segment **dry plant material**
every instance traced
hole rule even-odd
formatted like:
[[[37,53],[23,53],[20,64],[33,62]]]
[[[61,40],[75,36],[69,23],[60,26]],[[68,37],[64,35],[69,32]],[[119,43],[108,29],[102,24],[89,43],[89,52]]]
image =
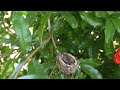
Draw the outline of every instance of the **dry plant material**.
[[[63,54],[58,54],[57,57],[56,64],[59,69],[64,73],[67,74],[71,74],[75,73],[76,70],[79,66],[78,60],[76,60],[76,58],[72,55],[68,53],[64,52]]]

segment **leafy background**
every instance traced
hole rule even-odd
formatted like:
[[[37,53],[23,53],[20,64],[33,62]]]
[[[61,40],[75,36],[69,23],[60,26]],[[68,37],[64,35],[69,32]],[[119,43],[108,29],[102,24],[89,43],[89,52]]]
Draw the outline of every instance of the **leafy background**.
[[[120,11],[1,11],[0,14],[0,78],[3,79],[120,79],[120,66],[113,62],[113,58],[115,51],[119,46],[120,40]],[[56,66],[56,56],[57,54],[56,49],[61,53],[66,52],[70,53],[76,57],[80,63],[80,68],[78,68],[74,74],[70,75],[66,75],[61,72]]]

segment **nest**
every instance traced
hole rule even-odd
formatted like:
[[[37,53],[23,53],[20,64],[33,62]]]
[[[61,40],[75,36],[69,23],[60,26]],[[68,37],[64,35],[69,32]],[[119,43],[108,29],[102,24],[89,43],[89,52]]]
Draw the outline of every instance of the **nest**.
[[[66,53],[60,54],[58,54],[57,57],[56,64],[59,69],[64,73],[67,74],[71,74],[75,73],[76,69],[79,67],[79,63],[78,62],[74,56],[70,54],[65,52]]]

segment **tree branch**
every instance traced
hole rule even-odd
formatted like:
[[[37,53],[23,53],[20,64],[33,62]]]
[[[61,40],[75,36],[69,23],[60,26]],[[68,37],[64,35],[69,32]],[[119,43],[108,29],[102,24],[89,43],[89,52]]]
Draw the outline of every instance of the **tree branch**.
[[[55,65],[50,74],[48,78],[49,80],[52,75],[54,70],[55,70],[56,66],[57,65]]]
[[[48,29],[52,39],[53,45],[57,53],[59,53],[59,52],[56,45],[53,35],[52,30],[51,32],[51,28],[50,17],[48,20]]]
[[[2,22],[3,25],[5,29],[7,29],[9,32],[14,33],[6,27],[4,22]]]
[[[50,35],[49,38],[40,46],[33,51],[27,58],[23,63],[17,72],[13,79],[16,79],[18,76],[22,67],[28,62],[29,62],[32,57],[35,53],[39,51],[40,47],[42,50],[47,43],[48,43],[51,37]]]
[[[48,29],[51,36],[51,37],[53,44],[54,47],[58,55],[59,52],[56,45],[53,35],[52,30],[51,32],[51,28],[50,17],[48,20]],[[52,75],[56,67],[56,65],[55,65],[50,74],[48,78],[49,80]]]
[[[13,52],[16,50],[10,52],[10,53],[3,55],[5,56],[0,56],[0,61],[2,57],[3,58],[4,58],[11,55],[12,54],[16,53],[18,52]]]

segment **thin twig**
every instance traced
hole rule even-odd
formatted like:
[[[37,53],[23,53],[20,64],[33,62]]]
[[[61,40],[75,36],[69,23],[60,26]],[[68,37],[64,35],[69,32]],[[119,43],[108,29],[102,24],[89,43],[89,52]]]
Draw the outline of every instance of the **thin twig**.
[[[3,56],[0,56],[0,61],[2,57],[3,58],[4,58],[11,55],[12,54],[13,54],[18,52],[11,51],[11,52]]]
[[[52,30],[51,32],[51,28],[50,17],[48,20],[48,28],[49,32],[52,37],[52,41],[55,49],[58,54],[59,52],[56,45],[53,35]]]
[[[50,74],[48,78],[49,80],[52,75],[54,70],[55,70],[56,66],[57,65],[55,65]]]
[[[28,62],[29,62],[34,54],[40,50],[38,49],[43,49],[44,47],[49,41],[51,37],[51,36],[47,39],[47,41],[43,43],[45,44],[43,44],[34,50],[27,58],[23,63],[17,72],[13,79],[16,79],[18,76],[22,67]]]
[[[59,52],[56,45],[55,41],[53,37],[53,34],[52,36],[52,41],[54,46],[57,53],[58,55]]]
[[[18,55],[19,53],[20,55],[20,52],[18,52],[14,57],[15,59]]]
[[[7,29],[9,32],[14,33],[6,27],[4,22],[2,22],[3,25],[5,29]]]
[[[50,17],[48,20],[48,29],[52,39],[53,45],[58,55],[59,52],[56,45],[53,35],[52,30],[51,32],[51,28]],[[55,69],[56,65],[55,65],[50,74],[48,78],[49,80],[52,75]]]
[[[50,18],[48,20],[48,28],[50,35],[51,33],[51,29]]]

